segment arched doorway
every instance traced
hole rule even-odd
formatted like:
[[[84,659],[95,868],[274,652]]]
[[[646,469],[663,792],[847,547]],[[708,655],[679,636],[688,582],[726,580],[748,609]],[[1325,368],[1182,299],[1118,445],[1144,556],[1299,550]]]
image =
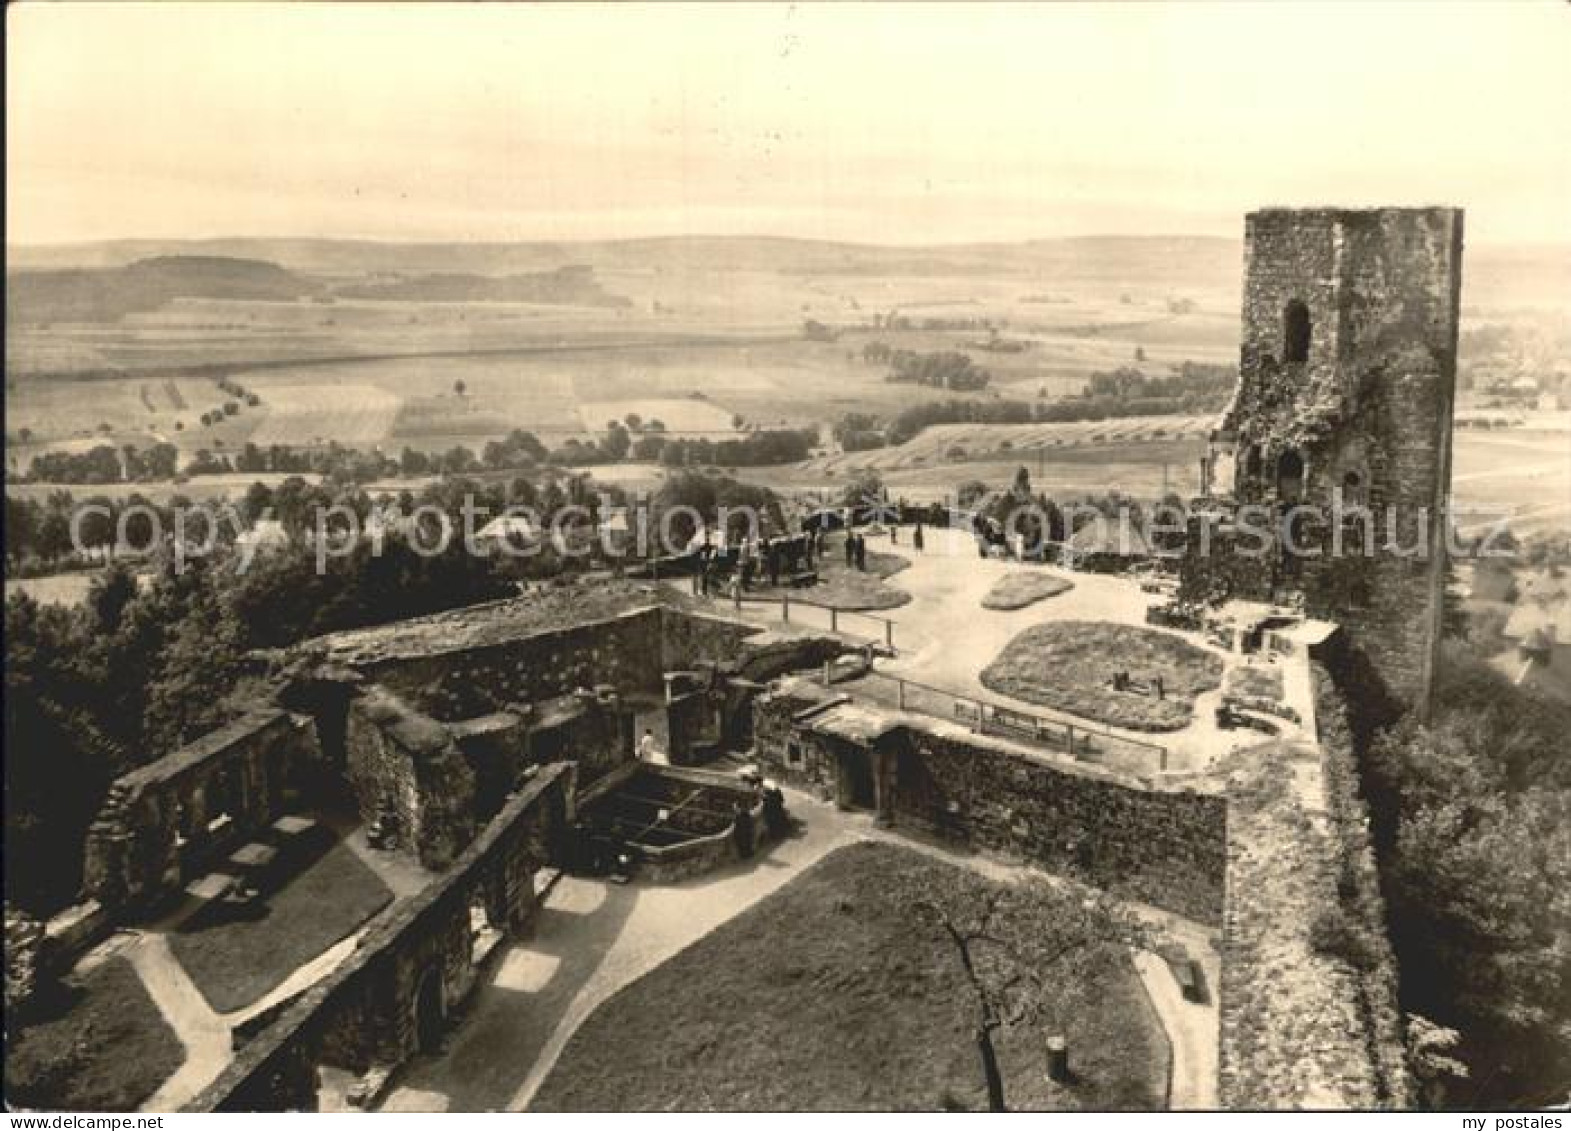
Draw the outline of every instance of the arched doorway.
[[[421,1051],[426,1052],[436,1051],[440,1046],[445,1029],[445,995],[439,971],[431,970],[423,977],[416,995],[415,1008],[415,1025],[417,1042]]]

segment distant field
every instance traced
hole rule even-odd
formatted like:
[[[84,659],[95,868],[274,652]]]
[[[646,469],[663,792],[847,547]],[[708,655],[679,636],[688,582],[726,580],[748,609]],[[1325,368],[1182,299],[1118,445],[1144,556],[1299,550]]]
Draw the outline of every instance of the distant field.
[[[379,444],[390,434],[401,404],[398,396],[372,384],[309,384],[285,385],[270,381],[261,387],[267,410],[250,440],[262,447],[277,444],[321,444],[332,440],[347,446],[369,446]]]

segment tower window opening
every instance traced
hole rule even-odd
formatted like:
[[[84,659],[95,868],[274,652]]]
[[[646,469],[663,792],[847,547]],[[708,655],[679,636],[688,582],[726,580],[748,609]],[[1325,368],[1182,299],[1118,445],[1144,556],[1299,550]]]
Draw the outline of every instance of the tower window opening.
[[[1302,457],[1295,451],[1290,449],[1283,452],[1278,461],[1277,470],[1277,493],[1280,500],[1287,503],[1296,503],[1302,499],[1304,478],[1304,463]]]
[[[1295,299],[1287,304],[1284,313],[1284,361],[1289,364],[1307,362],[1311,337],[1311,322],[1308,308],[1302,301]]]

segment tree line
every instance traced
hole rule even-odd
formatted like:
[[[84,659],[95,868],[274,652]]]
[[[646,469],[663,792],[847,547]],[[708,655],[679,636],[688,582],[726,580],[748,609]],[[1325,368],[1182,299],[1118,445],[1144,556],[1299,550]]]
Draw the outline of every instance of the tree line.
[[[587,543],[604,504],[626,505],[624,493],[580,475],[548,474],[499,482],[450,478],[377,499],[358,486],[290,479],[275,487],[256,482],[235,505],[247,523],[272,513],[289,536],[245,562],[230,538],[178,570],[167,545],[156,547],[140,581],[130,562],[114,562],[95,577],[85,601],[75,606],[44,605],[20,591],[5,600],[7,897],[33,915],[46,916],[74,902],[81,880],[83,838],[113,779],[158,758],[234,717],[270,673],[258,650],[283,648],[319,634],[426,614],[515,594],[518,580],[550,578],[593,568],[598,559],[566,553],[548,542],[530,557],[471,555],[460,536],[433,555],[431,531],[413,520],[384,525],[378,546],[367,536],[320,564],[310,538],[316,505],[342,506],[358,515],[364,532],[373,507],[440,526],[439,511],[460,531],[465,501],[497,515],[510,506],[529,507],[548,527],[563,518],[567,507]],[[751,505],[780,522],[779,502],[770,491],[715,476],[675,475],[652,501],[656,521],[663,508],[690,506],[711,522],[720,506]],[[64,512],[71,503],[63,492],[44,506],[52,515]],[[12,538],[13,499],[7,498],[7,539]]]

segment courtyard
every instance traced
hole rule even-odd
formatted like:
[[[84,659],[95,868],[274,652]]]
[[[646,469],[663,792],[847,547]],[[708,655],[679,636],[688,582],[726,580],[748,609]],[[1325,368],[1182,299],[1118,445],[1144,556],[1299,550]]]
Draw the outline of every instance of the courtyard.
[[[773,1022],[749,1011],[757,1035],[747,1037],[750,1056],[763,1056],[778,1043],[795,1047],[804,1058],[867,1015],[876,985],[910,1005],[921,972],[940,970],[932,947],[862,971],[857,940],[899,936],[897,908],[879,907],[888,865],[919,876],[931,867],[958,868],[988,881],[1008,881],[1026,870],[968,854],[958,854],[878,828],[868,814],[846,812],[797,792],[786,791],[797,829],[756,858],[678,884],[618,884],[563,874],[551,882],[533,936],[507,943],[477,989],[463,1019],[439,1050],[418,1056],[401,1071],[377,1106],[386,1111],[544,1110],[571,1105],[574,1088],[599,1087],[595,1108],[653,1109],[679,1103],[718,1109],[746,1105],[738,1091],[677,1097],[649,1075],[652,1070],[629,1040],[614,1059],[601,1055],[597,1084],[583,1083],[597,1036],[632,1024],[625,1013],[673,979],[689,978],[681,995],[667,997],[640,1023],[666,1033],[646,1054],[697,1072],[669,1035],[690,1023],[698,1043],[734,1026],[739,998],[691,984],[689,956],[714,955],[703,967],[741,993],[766,974],[772,988],[747,1009],[768,1010],[771,1002],[809,996],[778,956],[808,913],[824,916],[850,900],[855,913],[833,912],[837,928],[855,935],[829,937],[817,958],[800,957],[799,967],[836,985],[853,986],[868,977],[858,1007],[835,1012],[829,1001]],[[1064,1094],[1023,1078],[1041,1073],[1041,1046],[1022,1046],[1013,1053],[1023,1074],[1018,1106],[1072,1108],[1094,1095],[1124,1106],[1202,1107],[1215,1105],[1217,1036],[1216,1000],[1185,1001],[1166,963],[1152,954],[1130,954],[1137,979],[1124,979],[1121,967],[1107,984],[1119,1007],[1067,1032],[1154,1058],[1135,1071],[1089,1079],[1101,1056],[1090,1046],[1075,1054],[1092,1058],[1076,1066],[1093,1091]],[[982,1099],[974,1048],[963,1030],[956,1045],[931,1050],[954,1084],[949,1090],[922,1087],[900,1097],[893,1076],[876,1085],[891,1104],[903,1108],[968,1106]],[[1211,929],[1167,913],[1132,904],[1135,915],[1194,957],[1213,986],[1219,970]],[[950,1037],[943,1015],[890,1016],[868,1022]],[[348,1079],[323,1078],[322,1110],[346,1110]],[[828,1106],[798,1079],[793,1106]],[[713,1071],[742,1070],[741,1059],[727,1059],[717,1043]],[[882,850],[821,872],[819,866],[872,847]],[[1114,1037],[1104,1027],[1127,1013],[1134,1028]],[[857,1104],[848,1091],[839,1098],[852,1106],[877,1106],[873,1092]],[[787,1086],[752,1081],[759,1089]]]
[[[958,884],[972,891],[998,887],[1000,883],[891,843],[862,843],[837,849],[777,891],[612,997],[576,1032],[530,1105],[536,1111],[759,1110],[908,1110],[985,1109],[987,1101],[973,1037],[977,1004],[955,949],[917,917],[909,891]],[[1072,983],[1055,986],[1048,1012],[1075,1052],[1074,1081],[1056,1085],[1045,1075],[1045,1030],[1040,1024],[1005,1031],[997,1044],[1008,1100],[1013,1109],[1152,1109],[1164,1106],[1169,1051],[1161,1027],[1125,949],[1112,943],[1097,951]]]

